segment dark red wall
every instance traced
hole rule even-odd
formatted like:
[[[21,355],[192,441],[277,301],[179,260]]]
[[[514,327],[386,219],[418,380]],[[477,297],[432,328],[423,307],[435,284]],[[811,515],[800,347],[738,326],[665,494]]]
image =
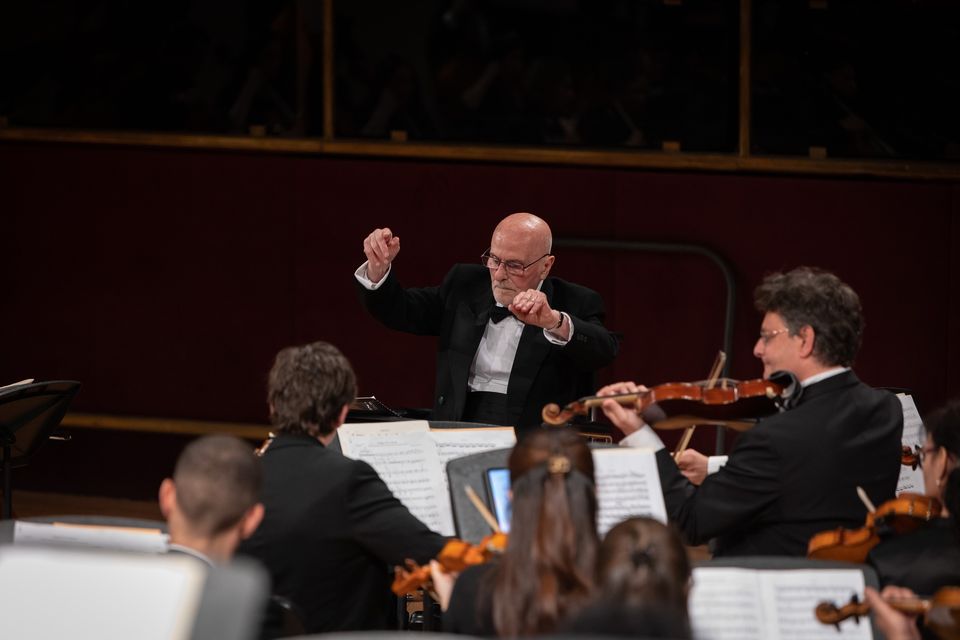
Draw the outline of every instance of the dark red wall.
[[[264,379],[273,354],[283,345],[321,339],[337,343],[356,366],[362,391],[395,406],[430,406],[433,375],[433,340],[388,332],[366,317],[355,297],[351,273],[362,260],[361,239],[376,226],[390,226],[403,240],[395,271],[406,285],[436,284],[453,261],[473,262],[488,245],[490,231],[501,215],[520,210],[534,211],[551,222],[556,237],[697,243],[717,251],[732,263],[739,283],[732,375],[755,378],[761,370],[750,354],[760,321],[751,304],[751,290],[765,272],[807,264],[834,270],[861,294],[868,327],[857,369],[868,383],[912,387],[927,409],[957,392],[960,375],[960,256],[960,192],[955,184],[877,180],[735,175],[294,156],[206,151],[3,143],[0,152],[1,383],[26,377],[78,379],[85,384],[73,408],[93,412],[265,423]],[[602,379],[632,378],[649,383],[704,378],[722,339],[723,280],[705,258],[569,250],[559,250],[554,274],[599,289],[608,304],[608,325],[626,334],[621,355]]]

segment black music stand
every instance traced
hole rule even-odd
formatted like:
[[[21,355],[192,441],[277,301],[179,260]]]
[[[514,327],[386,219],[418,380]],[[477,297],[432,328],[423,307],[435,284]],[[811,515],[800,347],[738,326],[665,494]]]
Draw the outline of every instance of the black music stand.
[[[3,477],[3,503],[0,519],[12,518],[12,494],[11,479],[13,466],[24,466],[62,421],[70,403],[80,388],[80,383],[76,381],[50,381],[10,386],[0,391],[0,446],[2,450],[0,461]]]

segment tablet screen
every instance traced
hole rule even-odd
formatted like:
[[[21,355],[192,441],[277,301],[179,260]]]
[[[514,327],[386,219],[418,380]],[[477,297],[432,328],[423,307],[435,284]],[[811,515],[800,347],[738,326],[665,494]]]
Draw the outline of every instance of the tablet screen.
[[[511,516],[510,481],[509,469],[505,468],[491,468],[486,471],[486,481],[488,493],[498,524],[502,532],[509,533]]]

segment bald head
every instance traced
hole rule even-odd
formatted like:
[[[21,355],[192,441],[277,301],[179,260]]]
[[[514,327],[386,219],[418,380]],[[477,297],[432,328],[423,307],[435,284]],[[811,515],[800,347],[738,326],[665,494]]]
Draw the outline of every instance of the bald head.
[[[528,212],[519,212],[510,215],[501,220],[493,232],[493,237],[496,238],[498,234],[513,236],[526,239],[538,255],[549,254],[552,249],[552,233],[548,224],[541,218]]]
[[[547,277],[554,262],[554,256],[550,255],[552,247],[552,235],[549,225],[542,219],[530,213],[518,212],[505,217],[496,227],[491,238],[490,253],[501,261],[519,264],[525,267],[520,274],[510,274],[503,265],[490,271],[493,294],[496,301],[505,306],[509,305],[517,294],[528,289],[536,289],[541,281]]]

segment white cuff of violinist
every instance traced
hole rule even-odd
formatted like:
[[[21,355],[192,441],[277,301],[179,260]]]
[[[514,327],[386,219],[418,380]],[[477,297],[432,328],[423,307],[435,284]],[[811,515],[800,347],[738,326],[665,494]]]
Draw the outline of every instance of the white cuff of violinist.
[[[650,426],[646,424],[638,430],[626,436],[619,442],[619,446],[634,448],[647,448],[651,449],[655,452],[666,447],[664,443]]]
[[[707,475],[712,474],[716,472],[727,463],[728,457],[729,456],[724,455],[720,456],[708,456],[707,465]]]

